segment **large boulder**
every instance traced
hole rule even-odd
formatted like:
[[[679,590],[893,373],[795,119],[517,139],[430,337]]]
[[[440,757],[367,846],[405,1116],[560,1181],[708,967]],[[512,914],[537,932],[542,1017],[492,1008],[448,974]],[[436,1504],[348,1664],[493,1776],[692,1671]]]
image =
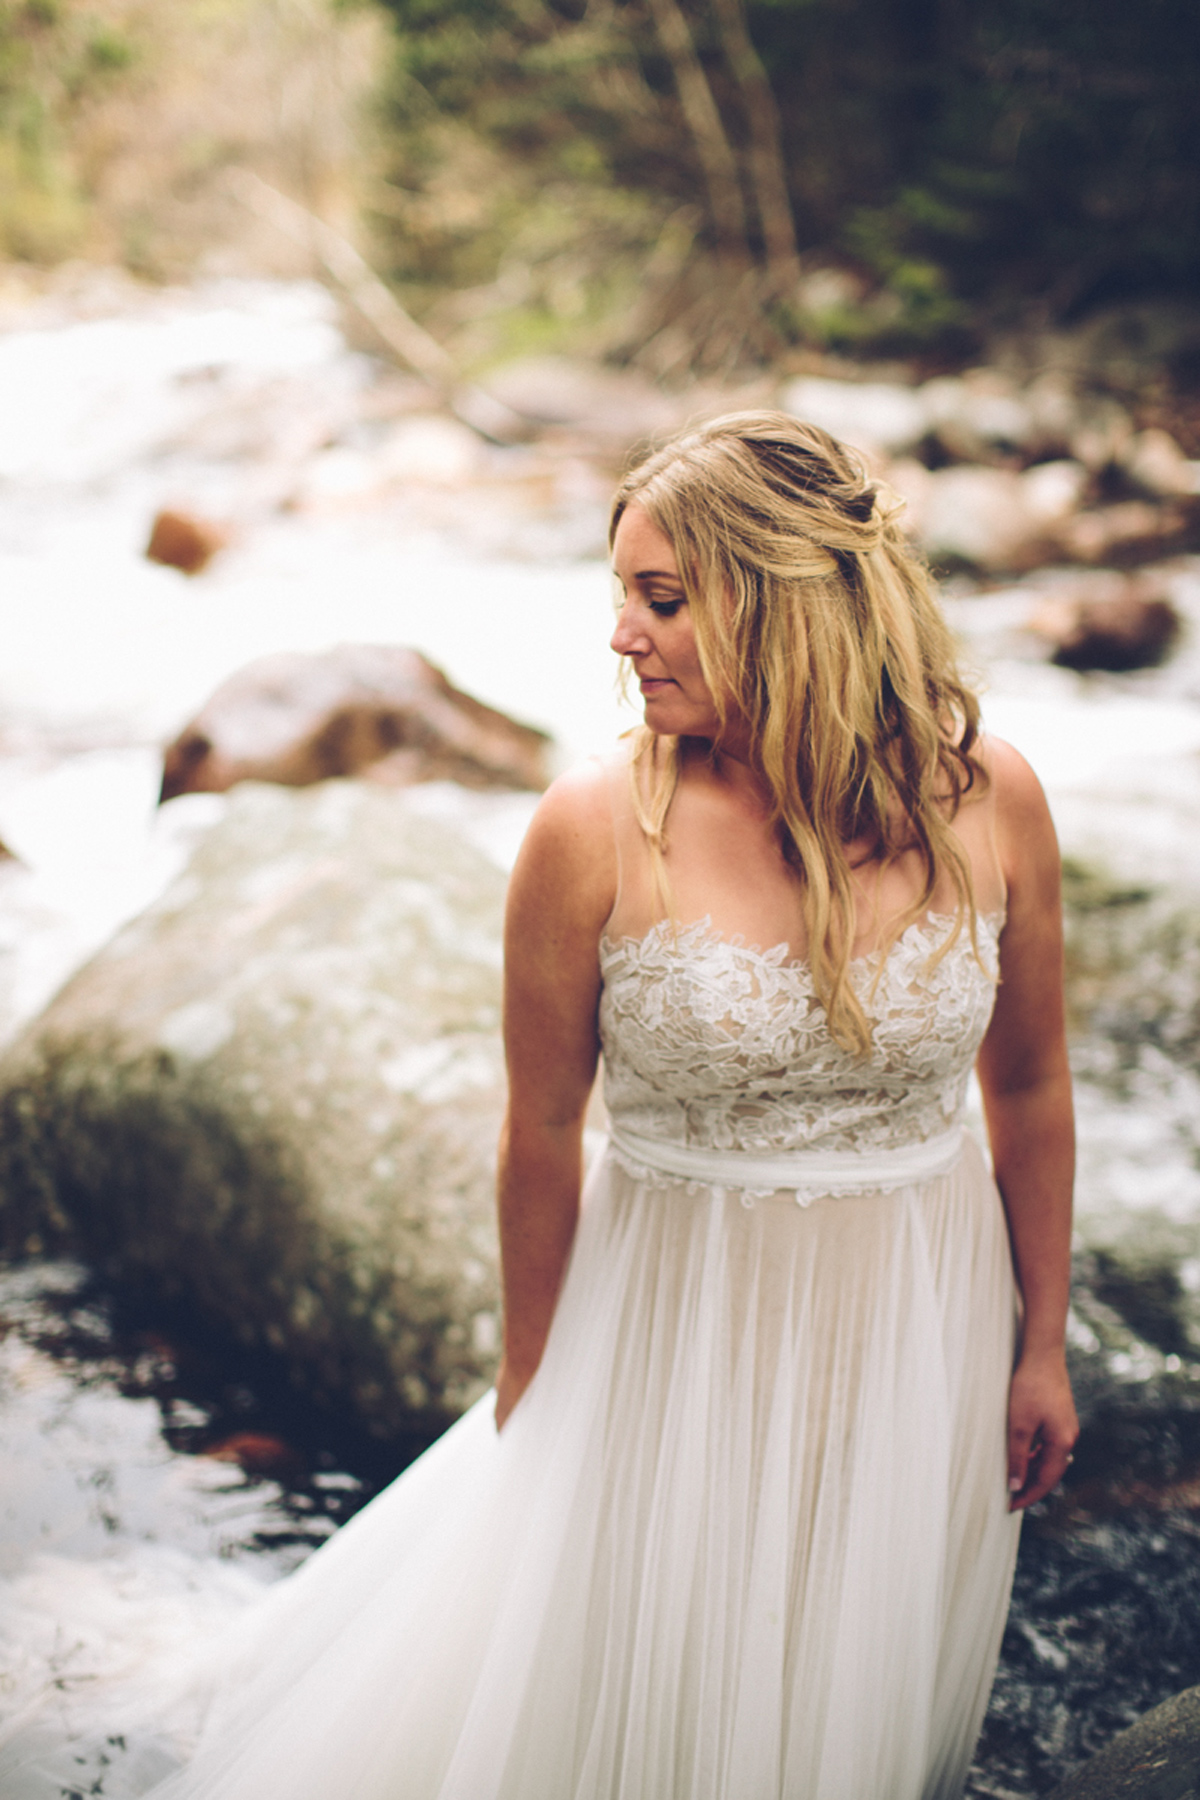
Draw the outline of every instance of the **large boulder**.
[[[296,787],[366,771],[390,785],[449,778],[471,788],[543,789],[548,781],[550,740],[544,732],[517,722],[452,686],[444,674],[416,651],[396,646],[345,644],[319,654],[279,653],[254,661],[225,681],[165,751],[161,797],[164,801],[186,792],[224,792],[240,781],[259,779]]]
[[[1050,1800],[1196,1800],[1200,1793],[1200,1687],[1191,1687],[1163,1703],[1116,1737],[1107,1747],[1053,1790]]]
[[[1136,485],[1153,498],[1165,499],[1200,496],[1200,461],[1187,458],[1176,440],[1163,429],[1153,428],[1141,432],[1130,440],[1121,459],[1121,465],[1127,475]]]
[[[156,1308],[188,1315],[250,1348],[281,1353],[301,1389],[324,1404],[350,1410],[378,1433],[434,1432],[487,1387],[499,1335],[492,1169],[505,1092],[499,1025],[503,873],[466,836],[412,796],[350,781],[297,792],[253,784],[239,788],[175,885],[77,974],[7,1054],[0,1071],[0,1247],[14,1254],[64,1250],[81,1255]]]

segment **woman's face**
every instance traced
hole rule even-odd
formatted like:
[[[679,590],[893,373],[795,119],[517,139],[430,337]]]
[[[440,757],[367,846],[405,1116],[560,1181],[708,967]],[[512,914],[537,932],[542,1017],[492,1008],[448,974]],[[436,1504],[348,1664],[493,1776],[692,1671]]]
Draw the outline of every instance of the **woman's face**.
[[[643,696],[645,724],[654,732],[715,740],[721,724],[701,667],[692,620],[671,542],[636,504],[630,504],[619,521],[613,547],[613,567],[624,594],[610,647],[631,661]]]

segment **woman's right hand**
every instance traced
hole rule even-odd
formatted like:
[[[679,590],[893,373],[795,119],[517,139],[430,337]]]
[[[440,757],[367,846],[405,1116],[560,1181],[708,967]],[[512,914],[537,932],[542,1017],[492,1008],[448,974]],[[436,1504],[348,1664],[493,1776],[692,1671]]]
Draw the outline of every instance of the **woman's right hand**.
[[[1008,1432],[1008,1473],[1011,1511],[1023,1510],[1044,1497],[1063,1478],[1080,1432],[1063,1351],[1053,1350],[1041,1355],[1023,1354],[1011,1381]]]

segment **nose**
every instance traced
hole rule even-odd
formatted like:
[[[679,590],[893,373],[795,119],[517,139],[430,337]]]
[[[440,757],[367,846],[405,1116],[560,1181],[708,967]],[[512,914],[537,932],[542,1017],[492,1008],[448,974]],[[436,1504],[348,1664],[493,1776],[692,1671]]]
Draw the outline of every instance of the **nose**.
[[[610,640],[610,646],[616,654],[628,656],[643,654],[651,648],[649,637],[634,615],[630,601],[626,600],[619,609],[616,626]]]

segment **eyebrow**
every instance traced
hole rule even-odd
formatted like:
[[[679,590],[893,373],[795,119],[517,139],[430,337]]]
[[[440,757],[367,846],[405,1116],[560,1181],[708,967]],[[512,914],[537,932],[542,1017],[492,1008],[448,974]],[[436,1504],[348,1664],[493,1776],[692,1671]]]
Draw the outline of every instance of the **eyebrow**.
[[[662,579],[675,581],[681,583],[681,578],[677,571],[651,569],[635,571],[635,579],[642,581],[650,579]]]

